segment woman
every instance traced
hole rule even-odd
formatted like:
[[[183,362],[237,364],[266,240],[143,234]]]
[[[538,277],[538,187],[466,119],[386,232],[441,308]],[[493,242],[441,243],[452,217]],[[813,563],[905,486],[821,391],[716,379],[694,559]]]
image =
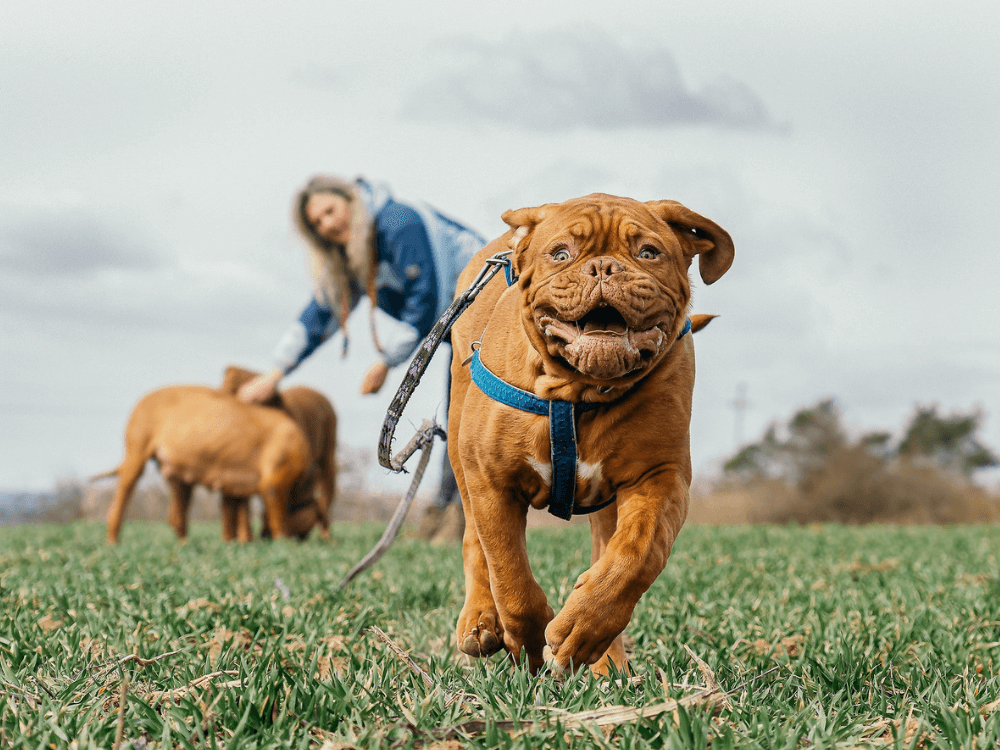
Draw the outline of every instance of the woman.
[[[313,177],[296,195],[292,207],[295,226],[306,241],[315,293],[295,323],[288,329],[273,352],[273,369],[242,386],[238,396],[245,401],[262,403],[273,396],[280,381],[340,328],[344,332],[344,354],[348,345],[347,316],[364,295],[371,301],[372,335],[381,357],[366,372],[361,387],[361,394],[378,393],[390,368],[407,361],[453,299],[457,278],[468,262],[487,243],[479,234],[423,203],[397,201],[386,186],[373,184],[360,177],[353,181],[325,175]],[[391,338],[381,339],[374,324],[376,306],[403,324],[393,327]],[[438,511],[451,501],[454,490],[454,478],[446,455]]]

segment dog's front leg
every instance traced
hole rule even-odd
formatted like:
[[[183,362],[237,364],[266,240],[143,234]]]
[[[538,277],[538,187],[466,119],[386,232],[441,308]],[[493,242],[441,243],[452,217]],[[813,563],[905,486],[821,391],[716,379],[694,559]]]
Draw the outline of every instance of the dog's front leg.
[[[286,536],[287,514],[287,505],[290,488],[284,487],[265,486],[261,488],[260,495],[263,501],[266,524],[272,538],[279,539]]]
[[[613,661],[622,656],[614,646],[616,639],[624,631],[640,598],[664,568],[673,543],[686,516],[688,501],[688,485],[675,470],[665,476],[628,491],[620,491],[617,506],[617,525],[605,546],[600,537],[611,528],[607,523],[594,525],[594,561],[589,569],[579,576],[573,591],[562,609],[546,628],[546,661],[557,670],[600,663],[600,667],[607,670],[605,655]]]
[[[467,600],[462,616],[473,613],[469,606],[470,582],[482,593],[489,593],[495,605],[502,625],[501,637],[504,647],[515,661],[520,662],[526,657],[529,669],[535,673],[542,667],[545,627],[553,616],[553,610],[549,607],[544,592],[532,576],[525,543],[527,505],[509,498],[486,480],[470,487],[475,499],[470,505],[477,539],[469,540],[468,523],[466,543],[462,548],[466,566]],[[476,569],[477,546],[487,567],[486,571]],[[483,573],[488,573],[489,590],[482,592],[482,582],[476,583]],[[467,629],[473,625],[470,620],[464,624]],[[460,618],[459,629],[464,625]]]
[[[220,508],[222,520],[222,535],[224,541],[233,541],[237,536],[238,521],[237,521],[238,505],[240,498],[223,494],[220,503]]]
[[[613,504],[589,516],[592,539],[592,549],[591,566],[595,565],[604,554],[617,527],[618,510],[617,504]],[[610,674],[612,667],[620,673],[627,673],[629,669],[628,660],[625,649],[623,634],[619,634],[614,639],[604,655],[596,662],[590,665],[591,670],[596,674],[606,676]]]
[[[468,656],[481,657],[492,655],[502,648],[504,631],[490,586],[489,567],[480,542],[469,503],[463,498],[463,505],[466,521],[462,544],[463,566],[466,594],[465,601],[456,626],[457,643],[460,650]]]
[[[456,636],[458,648],[464,653],[473,657],[484,657],[492,655],[503,647],[503,628],[490,586],[489,569],[477,531],[462,463],[456,449],[457,437],[449,442],[449,459],[452,464],[463,507],[464,517],[466,521],[463,534],[462,553],[466,597],[456,625]],[[460,427],[453,421],[450,425],[451,435],[458,435]]]
[[[170,490],[171,498],[169,509],[169,521],[179,540],[186,540],[188,527],[188,515],[193,485],[171,476],[166,480]]]

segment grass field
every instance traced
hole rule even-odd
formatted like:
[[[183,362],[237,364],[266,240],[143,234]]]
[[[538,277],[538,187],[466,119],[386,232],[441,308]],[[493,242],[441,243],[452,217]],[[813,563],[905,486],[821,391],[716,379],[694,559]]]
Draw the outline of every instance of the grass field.
[[[333,543],[223,545],[217,524],[196,524],[187,544],[177,544],[166,524],[125,524],[122,545],[107,547],[100,523],[0,528],[0,748],[112,748],[121,722],[122,748],[480,747],[485,748],[713,748],[900,747],[994,748],[1000,745],[1000,527],[686,527],[664,572],[640,603],[631,625],[633,678],[601,682],[584,673],[564,679],[545,674],[533,677],[498,656],[469,664],[455,655],[453,628],[463,597],[460,550],[401,537],[377,566],[338,594],[338,580],[374,543],[382,529],[374,525],[336,526]],[[586,526],[529,531],[535,573],[557,610],[586,564],[589,548]],[[378,627],[413,660],[412,669],[371,628]]]

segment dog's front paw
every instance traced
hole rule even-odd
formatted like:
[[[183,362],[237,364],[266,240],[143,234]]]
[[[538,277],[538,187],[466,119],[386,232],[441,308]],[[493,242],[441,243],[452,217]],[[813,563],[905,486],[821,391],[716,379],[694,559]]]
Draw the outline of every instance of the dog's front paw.
[[[457,641],[459,649],[468,656],[481,657],[488,656],[495,653],[503,647],[503,629],[496,610],[487,611],[475,608],[465,608],[460,616],[457,627]]]
[[[561,663],[553,651],[551,645],[546,645],[543,649],[543,659],[546,666],[554,675],[564,675],[568,671],[567,666]]]
[[[598,617],[595,612],[578,610],[568,605],[550,622],[545,631],[546,645],[544,655],[546,664],[555,672],[559,673],[593,664],[597,673],[606,673],[608,658],[620,668],[625,666],[624,650],[620,647],[620,635],[628,621],[627,617],[616,617],[604,611]]]

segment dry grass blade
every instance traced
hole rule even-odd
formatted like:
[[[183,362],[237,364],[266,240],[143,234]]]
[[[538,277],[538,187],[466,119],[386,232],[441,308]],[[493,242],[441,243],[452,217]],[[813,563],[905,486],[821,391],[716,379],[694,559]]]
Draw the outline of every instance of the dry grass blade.
[[[181,649],[165,653],[149,659],[144,659],[135,654],[127,656],[115,662],[109,666],[103,667],[99,672],[96,679],[107,676],[117,669],[121,669],[127,663],[134,662],[140,666],[144,667],[155,663],[161,660],[181,653]]]
[[[115,739],[111,750],[119,750],[123,739],[125,723],[125,717],[129,684],[129,674],[124,672],[122,680]]]
[[[24,688],[3,680],[2,683],[7,689],[0,692],[23,697],[32,709],[41,701],[41,696],[37,694],[29,692]]]
[[[153,705],[165,701],[175,702],[192,691],[210,684],[219,689],[227,689],[240,687],[243,683],[240,679],[232,680],[218,684],[212,683],[217,677],[239,674],[235,669],[210,673],[197,678],[184,686],[170,690],[152,692],[148,697],[150,704]]]
[[[431,690],[439,687],[428,674],[415,663],[404,650],[377,626],[372,626],[369,630],[380,640],[387,645],[394,654],[412,671],[419,676],[426,688]],[[457,703],[469,710],[474,710],[480,705],[477,697],[468,695],[462,691],[445,693],[445,705],[450,706]]]
[[[434,689],[436,685],[430,676],[413,661],[406,652],[379,628],[377,626],[373,626],[368,630],[389,647],[392,652],[412,671],[420,677],[425,686],[429,689]]]
[[[706,687],[712,691],[720,693],[722,697],[722,703],[726,708],[731,709],[732,707],[725,692],[722,689],[713,671],[706,662],[696,655],[694,651],[686,644],[681,644],[698,667],[706,683]]]
[[[675,711],[680,707],[707,706],[716,714],[724,706],[728,706],[727,693],[717,688],[707,688],[678,700],[670,699],[661,703],[643,707],[610,706],[567,715],[561,718],[566,728],[582,727],[591,722],[601,727],[615,725]]]
[[[661,703],[637,708],[624,706],[611,706],[575,713],[569,713],[551,708],[549,715],[553,718],[534,721],[499,720],[491,723],[499,730],[509,732],[520,732],[529,731],[536,727],[547,727],[557,721],[566,729],[579,729],[591,726],[602,727],[614,726],[676,711],[679,707],[688,708],[696,706],[710,707],[713,713],[718,713],[726,703],[726,693],[713,689],[704,689],[696,693],[678,700],[671,699]],[[488,722],[481,720],[473,720],[444,730],[441,738],[451,738],[463,735],[472,735],[482,733],[486,729]]]
[[[881,719],[865,726],[861,735],[861,740],[872,745],[891,745],[896,743],[892,733],[888,731],[892,727],[904,729],[902,741],[904,746],[910,746],[919,734],[924,740],[930,740],[934,736],[931,732],[924,730],[924,725],[922,721],[910,715],[902,719]],[[844,747],[855,747],[851,745]]]
[[[700,658],[687,644],[681,644],[685,650],[698,667],[708,688],[713,689],[720,689],[718,681],[714,673],[705,661]]]

